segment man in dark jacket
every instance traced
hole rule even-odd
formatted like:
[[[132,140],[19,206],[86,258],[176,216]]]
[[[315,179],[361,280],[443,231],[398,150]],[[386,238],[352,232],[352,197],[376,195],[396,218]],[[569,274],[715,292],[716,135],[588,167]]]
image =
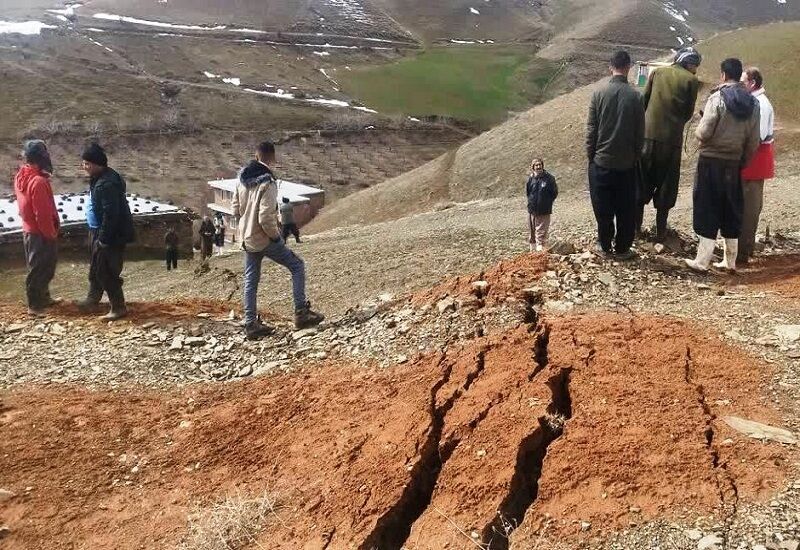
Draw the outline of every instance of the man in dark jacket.
[[[612,57],[610,69],[613,77],[606,86],[593,94],[588,115],[586,149],[589,162],[589,181],[592,204],[598,227],[598,253],[604,257],[615,253],[620,260],[632,259],[636,255],[631,249],[635,234],[637,193],[635,168],[642,150],[644,139],[644,110],[640,94],[630,86],[627,79],[632,64],[630,56],[626,51],[619,51]]]
[[[82,156],[83,166],[90,178],[90,191],[94,214],[99,227],[94,235],[89,276],[90,286],[87,298],[79,304],[82,310],[90,311],[98,306],[104,292],[108,295],[111,311],[102,318],[108,321],[117,320],[128,315],[122,288],[123,281],[120,276],[123,268],[125,246],[134,241],[134,231],[133,222],[126,195],[126,183],[118,173],[109,167],[106,153],[98,144],[94,143],[86,148]]]
[[[164,238],[166,251],[166,262],[167,272],[173,269],[177,269],[178,263],[178,253],[179,239],[174,227],[171,226],[166,233]]]
[[[15,177],[14,188],[23,230],[23,241],[28,274],[26,280],[26,291],[29,313],[33,316],[41,316],[46,308],[56,303],[50,296],[49,285],[55,275],[57,260],[57,243],[60,224],[50,181],[52,166],[48,150],[44,142],[40,140],[31,140],[24,144],[23,156],[25,163],[19,170]]]
[[[547,242],[554,202],[558,194],[558,189],[555,178],[545,170],[543,159],[534,158],[531,165],[531,173],[526,183],[526,194],[528,207],[530,236],[529,240],[531,252],[544,250]]]
[[[677,51],[672,65],[656,69],[650,74],[644,94],[645,120],[645,140],[641,164],[640,199],[637,215],[637,230],[641,233],[645,206],[652,199],[656,212],[656,242],[663,242],[666,236],[669,211],[676,205],[680,177],[682,141],[685,124],[692,118],[700,84],[696,74],[702,58],[692,46]]]
[[[741,183],[741,169],[748,164],[758,150],[760,143],[760,113],[758,102],[740,82],[743,68],[740,59],[730,58],[721,63],[721,83],[707,100],[701,120],[695,133],[700,145],[693,197],[693,227],[699,238],[698,250],[695,260],[686,260],[687,265],[694,271],[707,272],[714,253],[717,236],[721,233],[725,243],[724,259],[714,266],[735,272],[744,206],[744,201]]]

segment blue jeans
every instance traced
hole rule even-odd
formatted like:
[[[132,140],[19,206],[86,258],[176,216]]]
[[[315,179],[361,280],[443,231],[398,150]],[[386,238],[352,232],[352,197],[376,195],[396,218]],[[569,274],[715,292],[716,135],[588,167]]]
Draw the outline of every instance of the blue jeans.
[[[285,241],[281,240],[276,242],[271,242],[264,250],[257,252],[245,252],[244,277],[244,299],[245,323],[251,323],[257,320],[257,293],[261,275],[261,269],[263,258],[265,257],[285,267],[291,272],[293,288],[293,297],[295,310],[299,310],[306,305],[305,282],[305,266],[304,261],[285,245]]]

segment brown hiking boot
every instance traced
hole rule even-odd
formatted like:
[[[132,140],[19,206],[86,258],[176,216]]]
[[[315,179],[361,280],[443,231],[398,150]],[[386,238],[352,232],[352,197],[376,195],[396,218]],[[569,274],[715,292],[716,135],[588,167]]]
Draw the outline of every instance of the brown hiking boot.
[[[326,316],[312,310],[310,302],[306,302],[305,306],[295,312],[295,327],[299,330],[316,326],[323,322]]]
[[[275,328],[264,324],[259,316],[256,321],[246,324],[245,329],[246,339],[253,341],[261,339],[271,335],[275,332]]]

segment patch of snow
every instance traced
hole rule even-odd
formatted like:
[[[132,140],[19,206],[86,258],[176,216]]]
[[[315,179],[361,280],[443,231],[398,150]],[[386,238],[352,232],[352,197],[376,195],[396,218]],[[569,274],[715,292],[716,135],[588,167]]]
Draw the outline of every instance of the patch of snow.
[[[97,41],[91,38],[87,38],[90,42],[97,46],[101,47],[110,53],[114,53],[112,49]]]
[[[408,119],[410,121],[419,123],[421,120],[415,117],[409,116]]]
[[[241,85],[241,78],[232,77],[230,78],[224,78],[221,80],[225,83],[233,85],[237,87]]]
[[[248,88],[241,88],[246,92],[279,99],[297,101],[330,107],[343,108],[348,108],[374,114],[378,112],[366,107],[350,105],[347,101],[324,98],[298,98],[293,94],[279,88],[275,91],[259,90]],[[264,86],[274,88],[274,86],[266,85]]]
[[[203,71],[203,73],[207,78],[211,79],[215,79],[220,78],[220,75],[215,74],[207,71]]]
[[[99,33],[103,33],[107,32],[106,30],[98,28],[91,27],[86,29],[89,32]]]
[[[687,21],[686,16],[689,13],[684,10],[684,13],[682,13],[676,9],[672,3],[663,3],[663,8],[665,12],[675,19],[684,23]]]
[[[678,35],[677,39],[681,45],[682,47],[685,43],[685,42],[683,38],[679,36]]]
[[[313,51],[312,53],[315,55],[323,57],[326,57],[331,55],[330,52],[324,51]]]
[[[343,16],[352,21],[360,23],[368,24],[372,23],[372,19],[366,11],[359,0],[325,0],[325,3],[336,10],[338,14]]]
[[[5,34],[36,35],[40,35],[43,29],[53,29],[57,27],[47,24],[37,21],[13,22],[0,20],[0,35]]]
[[[480,15],[480,11],[473,7],[470,7],[470,12],[475,15]]]
[[[112,21],[122,23],[129,23],[138,25],[181,30],[225,30],[227,27],[223,25],[210,27],[209,26],[191,25],[176,23],[168,23],[164,22],[140,19],[131,17],[105,13],[96,13],[92,16],[97,19]]]

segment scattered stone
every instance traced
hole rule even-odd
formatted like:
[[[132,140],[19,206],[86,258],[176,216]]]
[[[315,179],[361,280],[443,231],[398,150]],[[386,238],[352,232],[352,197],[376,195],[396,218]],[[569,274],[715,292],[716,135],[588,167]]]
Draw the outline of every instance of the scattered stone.
[[[448,312],[452,312],[456,310],[456,303],[453,298],[448,296],[448,297],[444,298],[437,303],[437,309],[441,315]]]
[[[383,293],[378,296],[378,300],[383,303],[387,303],[392,301],[394,299],[394,295],[390,293]]]
[[[474,291],[478,298],[482,298],[487,295],[490,287],[489,283],[486,281],[476,281],[472,283],[473,292]]]
[[[0,503],[6,502],[10,500],[16,496],[17,495],[13,492],[9,490],[5,489],[0,489]]]
[[[800,550],[800,541],[796,540],[789,540],[787,541],[782,541],[779,547],[782,550]]]
[[[722,420],[733,429],[752,438],[762,440],[770,440],[793,445],[798,443],[797,439],[790,431],[733,416],[725,416]]]
[[[551,254],[564,255],[568,255],[575,254],[577,251],[575,245],[571,241],[563,240],[557,240],[549,246],[549,251]]]
[[[140,327],[144,330],[148,330],[154,327],[155,327],[156,323],[154,322],[146,322],[148,323],[145,323]]]
[[[176,336],[172,341],[169,349],[172,350],[181,350],[183,347],[183,337],[181,336]]]
[[[763,335],[765,336],[758,337],[755,341],[756,344],[768,347],[775,347],[779,345],[778,337],[771,335]]]
[[[715,534],[711,534],[703,537],[699,540],[697,546],[698,550],[714,550],[719,546],[723,544],[722,538]]]
[[[191,421],[187,420],[184,420],[180,422],[179,427],[181,429],[188,429],[192,425]]]
[[[190,347],[198,347],[206,345],[206,340],[204,338],[196,336],[191,336],[183,339],[183,344]]]
[[[659,254],[663,253],[665,249],[665,247],[664,245],[660,243],[656,243],[653,248],[656,253]]]
[[[591,522],[583,521],[580,523],[581,531],[585,532],[591,530],[592,526]]]
[[[634,514],[638,514],[641,513],[641,508],[637,506],[632,506],[629,508],[629,512]]]
[[[780,325],[775,327],[774,332],[777,337],[786,342],[795,342],[800,341],[800,325]]]
[[[317,328],[310,328],[297,331],[292,334],[292,338],[295,342],[311,336],[315,335],[319,332]]]
[[[2,525],[1,527],[0,525],[0,540],[1,540],[11,534],[11,529],[7,526],[6,525]]]
[[[685,533],[687,537],[688,538],[693,541],[699,541],[703,536],[703,532],[697,529],[690,529],[685,532]]]
[[[253,370],[252,366],[248,365],[247,365],[238,371],[238,377],[242,378],[250,376],[253,374]]]
[[[398,355],[396,358],[396,363],[399,364],[404,364],[404,363],[408,362],[408,357],[405,355]]]
[[[8,334],[21,332],[22,330],[26,328],[26,325],[21,323],[15,323],[10,325],[5,328],[5,333],[9,333]]]
[[[535,286],[537,287],[530,287],[526,288],[521,291],[523,295],[529,303],[535,304],[539,304],[543,303],[544,299],[544,295],[543,291],[541,287]]]
[[[614,278],[612,274],[607,272],[603,272],[597,275],[597,277],[600,282],[607,286],[612,286],[614,282]]]

